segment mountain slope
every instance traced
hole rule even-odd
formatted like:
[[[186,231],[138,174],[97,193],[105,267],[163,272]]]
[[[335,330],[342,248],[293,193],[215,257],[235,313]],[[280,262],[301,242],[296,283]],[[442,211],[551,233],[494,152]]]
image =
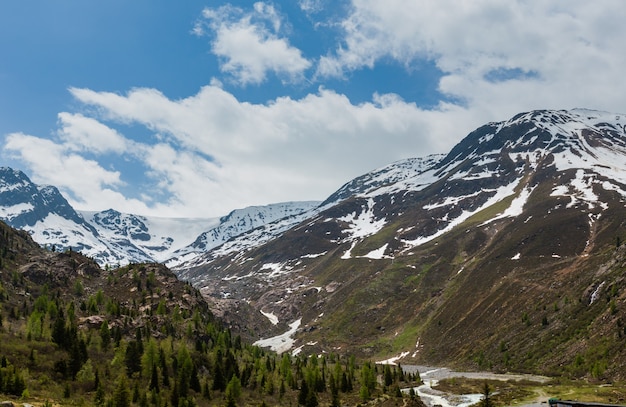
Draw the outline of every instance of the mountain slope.
[[[626,354],[619,345],[626,334],[626,312],[620,305],[626,297],[625,252],[615,244],[624,236],[626,185],[626,116],[578,109],[570,111],[536,111],[522,114],[502,123],[490,123],[471,133],[444,158],[419,171],[356,191],[348,188],[310,218],[261,246],[234,253],[215,249],[204,256],[204,263],[176,271],[197,284],[222,307],[244,302],[272,322],[269,330],[257,324],[257,336],[272,336],[296,326],[293,349],[311,352],[353,351],[382,357],[401,354],[417,363],[440,363],[522,370],[564,371],[573,375],[608,375],[618,378],[626,365]],[[255,326],[255,320],[237,321],[244,326]],[[375,179],[374,173],[361,179]]]
[[[280,356],[251,346],[229,331],[212,315],[206,302],[196,289],[178,279],[165,266],[158,264],[134,264],[104,271],[92,260],[75,251],[54,252],[38,246],[25,231],[15,231],[0,221],[0,394],[4,405],[132,405],[165,405],[186,406],[259,405],[298,405],[306,395],[308,405],[356,405],[365,401],[372,406],[397,406],[399,389],[417,386],[420,378],[409,374],[400,374],[397,368],[385,368],[390,380],[383,385],[376,383],[371,362],[361,362],[357,366],[346,357],[319,358],[305,360]],[[405,406],[425,406],[419,398],[405,397],[402,401]],[[351,377],[351,385],[342,384],[341,377]],[[360,389],[366,384],[369,388],[366,396]]]

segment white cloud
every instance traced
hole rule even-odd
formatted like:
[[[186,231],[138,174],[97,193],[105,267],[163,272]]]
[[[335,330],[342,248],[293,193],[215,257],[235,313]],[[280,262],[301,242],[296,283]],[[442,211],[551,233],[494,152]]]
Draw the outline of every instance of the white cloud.
[[[471,109],[488,109],[496,118],[533,108],[588,106],[610,110],[626,102],[623,90],[614,85],[621,77],[626,55],[623,51],[626,34],[626,3],[618,0],[595,2],[576,0],[566,2],[544,1],[517,1],[481,0],[461,2],[450,0],[431,1],[423,0],[391,0],[384,2],[373,0],[353,0],[351,11],[342,24],[344,37],[337,49],[319,60],[317,76],[343,76],[347,72],[373,66],[388,57],[410,67],[415,61],[427,59],[434,62],[442,74],[439,90]],[[494,84],[494,77],[501,80]]]
[[[6,136],[4,148],[7,152],[12,153],[29,167],[33,174],[33,181],[39,184],[50,184],[69,194],[69,199],[72,204],[92,206],[96,206],[103,209],[115,207],[120,203],[126,203],[126,208],[142,212],[146,211],[146,205],[139,201],[126,199],[123,195],[115,190],[124,184],[120,178],[120,172],[104,170],[96,161],[86,159],[78,154],[72,153],[66,146],[47,139],[40,138],[20,133],[13,133]]]
[[[262,83],[266,79],[268,72],[272,72],[291,81],[301,79],[304,72],[311,67],[312,63],[303,56],[301,51],[291,45],[286,37],[281,36],[282,20],[275,8],[270,3],[256,2],[253,7],[253,11],[245,12],[241,9],[230,6],[223,6],[216,9],[206,8],[203,12],[204,21],[196,25],[194,32],[199,35],[207,35],[207,26],[212,33],[213,39],[211,44],[213,53],[221,59],[221,71],[231,75],[241,85]]]
[[[115,130],[108,127],[92,118],[86,117],[80,114],[74,114],[63,112],[58,115],[60,127],[58,133],[68,149],[80,151],[89,151],[93,153],[101,154],[109,152],[118,153],[124,153],[130,146],[128,141],[120,134]]]
[[[51,140],[36,137],[20,133],[12,133],[7,136],[4,148],[9,151],[19,154],[19,158],[28,163],[36,175],[37,181],[62,187],[67,186],[69,181],[73,184],[80,182],[82,187],[93,185],[100,187],[107,185],[115,186],[121,184],[119,171],[107,171],[98,166],[95,161],[87,160],[76,154],[69,153],[66,147]],[[74,174],[72,181],[66,177],[70,174]]]
[[[324,8],[324,2],[327,0],[299,0],[298,4],[303,11],[307,13],[316,13],[321,12]]]
[[[183,216],[220,216],[238,207],[284,201],[310,199],[323,200],[344,182],[367,171],[402,158],[451,149],[454,140],[440,135],[455,133],[455,125],[473,119],[456,106],[442,105],[440,110],[424,111],[394,95],[375,95],[372,102],[355,105],[344,95],[324,89],[300,99],[284,97],[261,104],[242,102],[218,86],[205,86],[194,96],[174,101],[154,89],[133,89],[127,95],[72,88],[71,93],[91,111],[98,112],[99,116],[90,118],[106,122],[109,126],[124,125],[141,125],[152,131],[156,137],[133,146],[138,152],[132,157],[148,169],[147,176],[154,180],[156,189],[169,198],[161,205],[150,210]],[[443,120],[453,114],[457,121]]]

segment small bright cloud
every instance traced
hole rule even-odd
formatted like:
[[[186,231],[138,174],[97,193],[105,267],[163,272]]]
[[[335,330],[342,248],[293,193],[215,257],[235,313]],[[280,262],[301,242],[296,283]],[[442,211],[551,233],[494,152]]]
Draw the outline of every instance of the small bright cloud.
[[[216,9],[206,8],[203,12],[204,21],[197,24],[194,30],[195,34],[209,35],[203,25],[208,27],[213,38],[211,44],[213,53],[221,59],[221,71],[230,74],[236,82],[242,85],[259,84],[265,81],[268,73],[272,72],[291,81],[300,79],[305,71],[311,67],[312,63],[303,56],[301,51],[290,44],[288,38],[281,36],[282,20],[275,8],[270,4],[257,1],[250,12],[231,6],[223,6]]]
[[[74,114],[63,112],[58,115],[60,128],[58,134],[68,149],[80,151],[87,151],[98,154],[110,152],[120,154],[128,150],[130,146],[128,141],[120,134],[116,130],[112,129],[92,118],[83,116],[82,114]]]

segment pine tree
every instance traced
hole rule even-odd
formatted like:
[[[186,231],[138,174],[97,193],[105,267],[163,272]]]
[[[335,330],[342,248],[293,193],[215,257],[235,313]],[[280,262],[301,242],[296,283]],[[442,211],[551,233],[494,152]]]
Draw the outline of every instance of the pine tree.
[[[125,356],[125,362],[128,376],[132,376],[135,372],[141,372],[141,362],[142,350],[140,353],[140,344],[136,341],[130,341],[127,346]]]
[[[103,387],[101,384],[97,386],[95,395],[94,400],[95,405],[100,406],[104,405],[105,401],[105,392]]]
[[[108,321],[105,320],[101,325],[100,331],[101,345],[102,350],[106,351],[110,345],[111,337],[111,335],[108,324]]]
[[[487,381],[485,381],[483,387],[483,399],[480,403],[481,407],[493,407],[494,405],[492,400],[491,399],[491,389]]]
[[[119,379],[115,390],[113,396],[112,402],[114,407],[130,407],[131,403],[131,397],[126,376],[122,375]]]
[[[137,403],[140,397],[139,386],[138,382],[136,380],[133,387],[132,403]]]
[[[226,387],[226,380],[224,376],[222,365],[218,363],[216,363],[214,368],[213,377],[213,384],[212,389],[215,390],[224,391]]]
[[[170,396],[170,400],[172,404],[172,406],[178,406],[179,404],[179,393],[178,382],[174,381],[173,387]]]
[[[151,378],[149,386],[149,390],[155,390],[156,393],[159,393],[159,387],[158,372],[156,364],[153,364],[151,374]]]
[[[306,406],[307,402],[308,392],[309,394],[309,389],[306,380],[302,380],[301,386],[300,387],[300,391],[298,397],[298,404],[301,405]]]
[[[64,349],[67,349],[67,345],[66,341],[67,337],[66,326],[66,321],[64,316],[63,309],[59,307],[58,315],[53,325],[52,332],[52,341]]]
[[[162,379],[162,383],[164,387],[169,387],[169,376],[167,362],[164,350],[160,346],[159,351],[159,360],[161,369]]]
[[[198,375],[198,371],[196,366],[194,362],[191,374],[190,383],[189,385],[191,389],[195,391],[196,392],[200,392],[201,390],[201,386]]]
[[[385,386],[390,386],[393,382],[393,378],[390,367],[389,365],[385,365],[384,368],[384,382]]]

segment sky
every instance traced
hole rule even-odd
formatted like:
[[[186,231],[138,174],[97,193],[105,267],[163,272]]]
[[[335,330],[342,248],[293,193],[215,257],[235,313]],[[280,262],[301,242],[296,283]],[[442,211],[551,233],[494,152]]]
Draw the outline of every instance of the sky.
[[[0,2],[0,165],[23,170],[35,183],[55,185],[76,209],[97,211],[112,208],[121,212],[164,217],[217,217],[247,206],[290,201],[324,200],[343,184],[360,175],[399,160],[435,153],[446,153],[468,133],[487,122],[501,121],[528,110],[586,108],[626,114],[626,2],[622,0],[299,0],[264,1],[170,0],[5,0]]]

